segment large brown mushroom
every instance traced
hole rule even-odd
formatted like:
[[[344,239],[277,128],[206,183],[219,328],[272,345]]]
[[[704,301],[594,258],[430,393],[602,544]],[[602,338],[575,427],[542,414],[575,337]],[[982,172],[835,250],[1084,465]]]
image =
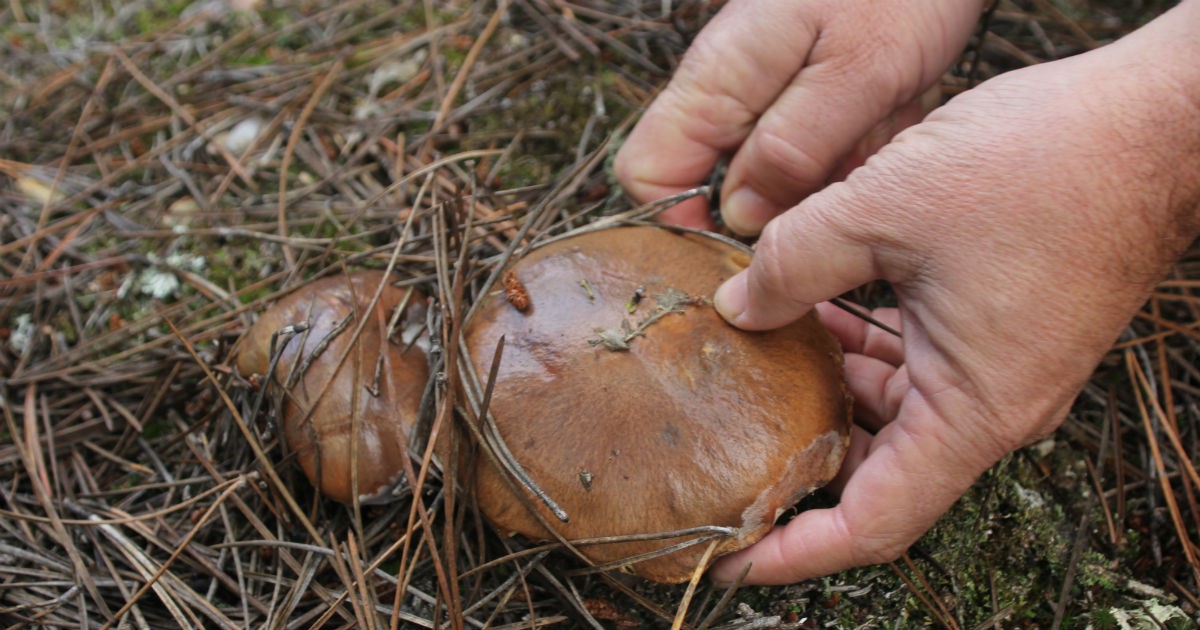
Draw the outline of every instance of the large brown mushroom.
[[[544,519],[568,540],[674,531],[705,526],[730,527],[735,533],[720,543],[714,556],[743,548],[763,536],[782,512],[835,476],[847,448],[851,407],[843,379],[840,346],[813,313],[779,330],[757,333],[739,331],[722,320],[710,304],[714,289],[748,263],[749,255],[713,237],[645,225],[599,230],[537,248],[507,269],[503,289],[488,297],[468,329],[467,343],[476,372],[486,378],[499,337],[507,338],[489,406],[501,437],[530,478],[568,513],[569,522],[559,522],[541,502],[531,500]],[[498,530],[541,540],[552,537],[513,494],[502,473],[486,458],[478,464],[475,482],[480,509]],[[628,566],[637,575],[663,582],[685,581],[694,573],[708,543]],[[609,563],[679,543],[687,538],[588,545],[580,550],[594,562]]]
[[[423,296],[390,285],[382,271],[365,271],[319,279],[284,297],[260,315],[258,320],[247,332],[237,359],[237,370],[244,376],[267,374],[270,362],[270,337],[288,325],[307,324],[308,328],[290,339],[280,336],[281,352],[269,385],[282,395],[280,422],[287,450],[294,453],[304,473],[324,495],[342,502],[351,503],[356,494],[365,501],[389,489],[401,472],[409,436],[429,374],[425,354],[419,347],[409,347],[400,337],[420,324]],[[395,309],[406,304],[411,307],[390,329]],[[372,309],[371,300],[382,283],[385,288]]]

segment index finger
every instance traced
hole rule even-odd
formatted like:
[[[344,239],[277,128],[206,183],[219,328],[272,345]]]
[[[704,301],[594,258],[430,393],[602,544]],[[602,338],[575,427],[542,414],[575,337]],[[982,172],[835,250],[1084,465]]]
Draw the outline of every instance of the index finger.
[[[817,25],[803,15],[804,5],[786,0],[768,0],[757,2],[733,1],[727,4],[696,38],[666,89],[657,97],[619,151],[613,168],[629,195],[640,203],[662,198],[702,184],[722,155],[730,153],[744,141],[759,117],[783,91],[800,68],[815,37]],[[677,206],[663,215],[664,220],[700,227],[712,227],[704,200],[696,199]]]

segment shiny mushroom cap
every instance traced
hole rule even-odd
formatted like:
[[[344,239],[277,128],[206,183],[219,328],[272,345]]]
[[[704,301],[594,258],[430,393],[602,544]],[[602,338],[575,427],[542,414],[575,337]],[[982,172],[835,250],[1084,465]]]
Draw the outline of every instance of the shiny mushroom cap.
[[[286,385],[280,421],[287,450],[295,454],[305,475],[326,496],[348,504],[356,494],[365,501],[389,489],[402,470],[410,430],[415,420],[429,374],[425,353],[418,347],[405,348],[423,318],[424,300],[417,292],[407,298],[408,310],[389,331],[395,309],[405,303],[409,290],[391,286],[382,271],[361,271],[350,274],[327,277],[302,286],[267,309],[246,333],[236,366],[242,376],[265,375],[269,367],[271,335],[286,326],[307,323],[308,329],[289,340],[281,335],[278,342],[283,348],[269,386]],[[387,285],[372,309],[371,301],[381,283]],[[361,321],[366,320],[357,338],[353,337]]]
[[[749,262],[749,255],[713,237],[648,226],[605,229],[554,242],[531,252],[507,269],[504,289],[488,297],[469,326],[467,344],[477,373],[487,376],[495,347],[502,334],[507,338],[490,406],[501,436],[533,480],[569,514],[569,522],[559,522],[535,499],[534,506],[567,540],[674,531],[703,526],[731,527],[736,533],[722,541],[713,556],[738,550],[763,537],[782,512],[835,476],[848,446],[851,406],[844,384],[840,346],[813,313],[781,329],[754,334],[729,326],[710,305],[715,289]],[[543,540],[551,536],[513,495],[502,474],[486,458],[477,465],[476,489],[481,510],[499,531]],[[683,582],[694,573],[708,542],[629,566],[633,573],[661,582]],[[679,543],[687,538],[591,545],[581,549],[594,562],[609,563]]]

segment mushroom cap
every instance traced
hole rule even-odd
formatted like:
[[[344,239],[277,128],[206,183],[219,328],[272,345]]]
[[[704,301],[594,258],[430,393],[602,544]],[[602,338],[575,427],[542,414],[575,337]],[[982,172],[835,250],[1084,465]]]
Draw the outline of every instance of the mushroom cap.
[[[349,504],[355,495],[367,500],[390,488],[402,470],[410,429],[415,421],[429,373],[425,353],[415,346],[407,348],[400,338],[415,317],[423,322],[424,298],[417,292],[407,301],[411,304],[391,335],[388,330],[394,309],[403,303],[408,290],[391,286],[383,272],[361,271],[316,280],[286,296],[260,315],[258,321],[247,331],[235,365],[241,375],[265,375],[269,367],[271,334],[285,326],[308,322],[309,329],[284,344],[270,386],[279,387],[288,381],[290,375],[308,362],[307,368],[283,396],[280,424],[287,449],[295,455],[306,476],[324,495]],[[374,307],[367,310],[380,283],[387,284]],[[363,317],[367,320],[356,340],[353,335]],[[352,475],[352,455],[357,463],[357,479]]]
[[[781,513],[836,475],[848,445],[852,406],[844,384],[840,346],[813,312],[780,330],[745,332],[728,325],[710,305],[717,286],[748,264],[749,255],[713,237],[650,226],[605,229],[557,241],[532,251],[509,268],[529,300],[524,311],[516,309],[503,292],[487,296],[469,330],[466,341],[476,371],[486,376],[499,338],[505,335],[505,346],[489,408],[509,449],[531,478],[570,515],[562,524],[535,498],[534,508],[567,539],[667,532],[702,526],[734,527],[738,533],[720,543],[713,557],[742,548],[764,536]],[[481,511],[501,533],[544,539],[551,536],[514,496],[502,473],[486,458],[476,468],[476,492]],[[708,542],[629,566],[633,573],[661,582],[681,582],[692,576]],[[608,563],[682,542],[686,537],[665,540],[589,545],[580,550],[594,562]],[[666,315],[640,326],[665,306]],[[639,286],[645,296],[634,305]]]

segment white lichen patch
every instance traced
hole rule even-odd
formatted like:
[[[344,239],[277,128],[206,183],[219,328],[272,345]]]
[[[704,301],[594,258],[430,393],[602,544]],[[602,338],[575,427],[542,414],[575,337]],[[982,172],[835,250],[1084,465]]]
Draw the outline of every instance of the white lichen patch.
[[[158,299],[163,299],[176,295],[182,286],[175,270],[180,270],[196,273],[203,271],[206,265],[206,260],[202,257],[184,253],[172,253],[165,260],[160,262],[154,256],[150,256],[151,261],[157,264],[141,271],[136,280],[136,288],[139,293]],[[122,296],[130,288],[126,285],[119,291]]]
[[[16,316],[15,321],[15,325],[12,329],[9,339],[9,346],[19,355],[23,355],[31,350],[35,332],[35,328],[30,314],[25,313]]]
[[[1046,501],[1037,491],[1026,488],[1019,483],[1014,482],[1014,488],[1017,495],[1030,507],[1036,509],[1043,509],[1046,505]]]
[[[166,263],[168,266],[196,273],[203,271],[206,266],[206,260],[204,257],[183,253],[174,253],[167,256]]]
[[[1161,628],[1170,627],[1172,621],[1187,623],[1191,621],[1185,612],[1176,606],[1163,604],[1154,600],[1145,602],[1139,607],[1127,610],[1118,608],[1109,608],[1101,614],[1109,619],[1101,626],[1097,626],[1094,621],[1087,626],[1088,630],[1100,627],[1114,627],[1123,630],[1157,630]],[[1107,625],[1114,622],[1115,626]]]
[[[172,272],[155,267],[151,267],[142,271],[138,277],[139,292],[159,300],[174,295],[179,289],[181,285],[176,275]]]
[[[380,94],[413,80],[418,74],[428,54],[426,49],[420,48],[403,60],[390,60],[383,63],[368,76],[366,94],[355,106],[352,114],[355,120],[366,120],[383,114],[385,110],[379,99]],[[362,133],[353,133],[349,139],[353,143],[357,143],[362,137]]]
[[[219,148],[224,149],[235,156],[239,156],[255,143],[264,127],[263,121],[256,117],[251,117],[242,120],[235,124],[229,131],[217,134],[213,140],[219,147],[211,147],[209,152],[213,154],[219,153]]]
[[[383,63],[373,72],[368,76],[368,93],[370,97],[378,96],[386,88],[390,88],[404,84],[416,77],[428,54],[426,49],[422,48],[417,50],[404,60],[391,60]]]

